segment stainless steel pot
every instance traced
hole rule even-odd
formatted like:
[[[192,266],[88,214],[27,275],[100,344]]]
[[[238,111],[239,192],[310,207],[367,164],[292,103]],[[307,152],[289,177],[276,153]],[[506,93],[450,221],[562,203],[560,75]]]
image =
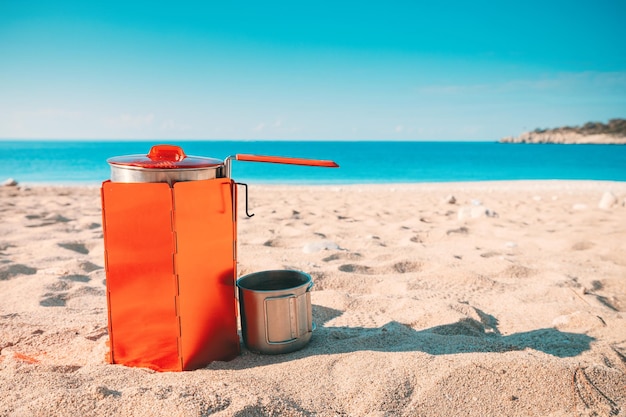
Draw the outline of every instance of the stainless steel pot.
[[[238,154],[230,156],[223,161],[219,159],[186,155],[181,147],[173,145],[154,145],[147,155],[133,155],[114,157],[107,160],[111,168],[111,181],[129,183],[158,182],[165,182],[171,185],[181,181],[205,180],[219,178],[230,177],[231,172],[230,165],[232,160],[254,162],[260,162],[327,167],[339,167],[336,163],[332,161],[285,157]]]
[[[166,182],[170,184],[180,181],[205,180],[222,177],[224,162],[218,159],[190,156],[186,155],[181,147],[173,145],[157,145],[152,147],[147,155],[133,155],[114,157],[107,160],[111,168],[111,181],[129,183],[158,182]]]
[[[312,311],[310,291],[313,285],[310,275],[303,272],[291,270],[273,270],[253,273],[242,277],[237,280],[237,285],[239,292],[240,313],[244,343],[248,349],[254,352],[268,354],[278,354],[291,352],[300,349],[306,345],[311,338],[314,327],[312,321]]]

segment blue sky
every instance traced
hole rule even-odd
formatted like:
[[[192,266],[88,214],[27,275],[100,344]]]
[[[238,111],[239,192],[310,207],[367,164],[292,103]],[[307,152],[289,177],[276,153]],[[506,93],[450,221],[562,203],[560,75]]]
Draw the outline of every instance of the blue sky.
[[[494,140],[528,130],[626,117],[626,4],[625,0],[555,1],[365,1],[265,2],[51,1],[0,0],[0,138],[122,139],[461,140]]]

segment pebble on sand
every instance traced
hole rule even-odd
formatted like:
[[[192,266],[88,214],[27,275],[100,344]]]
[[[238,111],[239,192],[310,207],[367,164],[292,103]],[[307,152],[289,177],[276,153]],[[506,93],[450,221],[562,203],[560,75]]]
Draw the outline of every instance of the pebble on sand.
[[[478,218],[487,217],[498,217],[498,215],[495,211],[483,206],[480,205],[476,206],[467,206],[459,208],[457,215],[458,220],[474,219]]]
[[[2,182],[2,186],[17,186],[18,184],[18,183],[15,179],[11,178],[9,178]]]
[[[456,200],[455,196],[450,194],[445,197],[443,201],[448,204],[455,204],[457,200]]]
[[[322,241],[311,242],[304,245],[302,249],[304,253],[315,253],[324,250],[340,250],[341,248],[335,243],[331,241],[324,240]]]
[[[599,209],[610,209],[614,205],[616,204],[618,200],[616,196],[612,193],[607,191],[603,195],[598,205]]]

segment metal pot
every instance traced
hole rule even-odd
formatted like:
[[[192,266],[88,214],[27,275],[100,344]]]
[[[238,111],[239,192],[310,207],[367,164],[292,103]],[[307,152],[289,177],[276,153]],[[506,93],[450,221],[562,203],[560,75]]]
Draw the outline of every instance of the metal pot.
[[[254,352],[268,354],[278,354],[292,352],[305,346],[311,338],[314,327],[312,320],[312,311],[310,291],[313,285],[310,275],[300,271],[288,270],[273,270],[253,273],[242,277],[237,280],[237,286],[239,290],[239,297],[242,332],[244,343],[248,349]]]
[[[284,157],[241,154],[230,156],[224,161],[218,159],[186,155],[181,147],[173,145],[154,145],[147,155],[133,155],[114,157],[107,160],[111,168],[111,181],[127,183],[160,182],[165,182],[171,185],[177,182],[184,181],[205,180],[219,178],[230,177],[230,161],[234,159],[239,161],[262,162],[327,167],[338,167],[337,163],[330,161]]]

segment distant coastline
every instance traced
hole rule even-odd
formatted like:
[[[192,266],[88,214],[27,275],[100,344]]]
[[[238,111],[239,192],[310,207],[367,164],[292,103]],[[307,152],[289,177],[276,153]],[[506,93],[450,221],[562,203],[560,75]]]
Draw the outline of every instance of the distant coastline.
[[[582,126],[576,126],[572,127],[568,126],[550,129],[536,129],[530,132],[525,132],[516,137],[506,137],[501,139],[499,143],[523,143],[546,144],[550,143],[559,144],[605,144],[626,145],[626,119],[612,119],[607,123],[593,122],[589,122]]]

